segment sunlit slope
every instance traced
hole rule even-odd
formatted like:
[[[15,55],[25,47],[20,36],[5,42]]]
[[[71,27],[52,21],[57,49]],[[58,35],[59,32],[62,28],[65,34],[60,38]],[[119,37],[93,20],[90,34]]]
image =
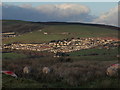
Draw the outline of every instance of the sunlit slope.
[[[57,33],[55,34],[59,33],[58,34],[62,32],[69,32],[70,34],[70,36],[77,37],[97,37],[102,36],[100,37],[109,36],[116,37],[117,33],[117,31],[112,29],[103,28],[101,27],[97,27],[85,25],[54,25],[47,27],[44,29],[46,32],[53,33]]]
[[[33,31],[26,33],[23,34],[19,36],[13,37],[15,38],[10,38],[6,40],[3,41],[3,43],[11,43],[15,42],[28,43],[36,43],[47,42],[53,40],[59,40],[69,38],[87,37],[117,37],[118,31],[119,30],[105,28],[101,27],[98,27],[86,25],[45,25],[44,28],[41,29],[37,29]],[[49,33],[46,35],[43,33],[45,32]]]

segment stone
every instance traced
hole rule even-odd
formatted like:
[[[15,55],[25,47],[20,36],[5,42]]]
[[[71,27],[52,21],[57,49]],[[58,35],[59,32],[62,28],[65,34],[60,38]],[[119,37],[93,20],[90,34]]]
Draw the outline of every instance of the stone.
[[[42,69],[43,73],[47,74],[50,73],[50,68],[46,67],[45,67]]]
[[[114,64],[110,66],[107,68],[106,74],[109,76],[118,76],[118,72],[120,69],[120,64]]]
[[[23,73],[26,74],[30,73],[30,67],[26,66],[23,68]]]

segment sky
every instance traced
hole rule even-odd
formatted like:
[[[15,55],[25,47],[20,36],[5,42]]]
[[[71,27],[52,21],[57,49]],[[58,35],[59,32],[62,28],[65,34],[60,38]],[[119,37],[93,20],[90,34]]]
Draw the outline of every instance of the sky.
[[[18,20],[33,21],[39,21],[43,22],[52,21],[58,21],[71,22],[75,22],[92,23],[104,24],[111,25],[115,25],[116,27],[118,20],[118,2],[3,2],[2,7],[2,19],[14,19]]]
[[[101,14],[108,11],[112,8],[113,8],[119,4],[116,2],[67,2],[68,3],[75,3],[79,4],[77,3],[88,6],[91,10],[91,14],[99,16]],[[40,2],[36,3],[38,2],[7,2],[4,4],[13,5],[17,5],[30,4],[34,7],[41,5],[48,4],[62,4],[66,2]]]
[[[119,2],[119,0],[27,0],[28,3],[29,2],[89,2],[87,1],[92,2]],[[25,2],[26,0],[2,0],[2,2]]]

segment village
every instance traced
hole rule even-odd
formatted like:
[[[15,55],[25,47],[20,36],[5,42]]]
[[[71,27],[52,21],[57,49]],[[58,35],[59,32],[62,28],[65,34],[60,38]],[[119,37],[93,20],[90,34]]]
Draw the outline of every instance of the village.
[[[105,48],[109,49],[109,47],[117,47],[118,45],[119,44],[114,42],[118,42],[117,41],[110,39],[94,38],[79,38],[75,39],[73,38],[71,39],[55,40],[49,42],[49,43],[33,44],[29,44],[15,43],[8,45],[4,45],[3,48],[6,49],[11,49],[20,50],[24,50],[39,51],[46,51],[55,53],[62,52],[60,53],[65,53],[69,52],[76,51],[84,49],[88,49],[97,47],[101,48]]]

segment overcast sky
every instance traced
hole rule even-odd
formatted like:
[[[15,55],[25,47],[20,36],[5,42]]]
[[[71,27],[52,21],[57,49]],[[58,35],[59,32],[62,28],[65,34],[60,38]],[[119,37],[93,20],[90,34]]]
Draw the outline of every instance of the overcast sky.
[[[35,21],[39,21],[43,22],[52,21],[59,21],[76,22],[81,22],[88,23],[86,22],[93,23],[98,23],[112,25],[117,25],[118,19],[118,3],[116,2],[80,2],[74,3],[56,2],[57,3],[53,2],[34,2],[7,2],[9,3],[4,3],[0,6],[2,6],[2,19],[13,19],[18,20]]]

